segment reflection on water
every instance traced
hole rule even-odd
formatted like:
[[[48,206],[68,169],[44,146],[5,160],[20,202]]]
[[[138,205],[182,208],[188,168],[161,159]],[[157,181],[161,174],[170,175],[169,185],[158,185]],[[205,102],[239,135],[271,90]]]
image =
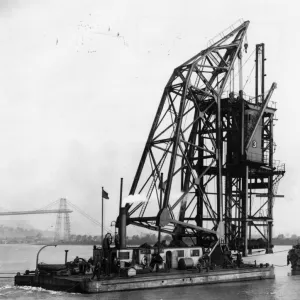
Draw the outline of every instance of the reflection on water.
[[[174,300],[178,299],[182,300],[189,299],[214,299],[235,300],[239,299],[256,300],[275,300],[282,299],[293,300],[300,299],[300,276],[291,276],[290,266],[285,266],[287,251],[291,246],[276,246],[274,250],[275,254],[267,255],[256,254],[243,260],[249,261],[266,262],[276,265],[275,270],[276,277],[275,280],[268,280],[237,283],[230,283],[214,285],[199,286],[179,287],[117,293],[96,294],[92,295],[71,294],[62,292],[49,291],[40,288],[24,287],[14,287],[13,278],[0,278],[0,299],[22,299],[26,300],[41,299],[47,300],[78,299],[88,299],[115,300],[119,299],[126,300],[154,300],[167,299]],[[23,272],[27,269],[34,270],[35,266],[36,253],[40,248],[40,246],[30,245],[0,245],[0,277],[14,276],[6,273],[15,273],[19,271]],[[64,263],[64,250],[69,248],[69,260],[73,259],[77,255],[84,258],[89,258],[92,253],[92,246],[59,246],[55,248],[46,248],[41,252],[40,261],[51,263]]]

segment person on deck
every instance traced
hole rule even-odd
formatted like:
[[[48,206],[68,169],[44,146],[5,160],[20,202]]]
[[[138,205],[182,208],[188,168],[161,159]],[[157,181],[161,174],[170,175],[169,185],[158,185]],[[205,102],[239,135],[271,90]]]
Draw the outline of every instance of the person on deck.
[[[94,268],[94,261],[92,257],[91,256],[87,262],[89,267],[89,270],[90,268],[93,272]]]
[[[93,263],[93,259],[94,258],[90,257],[87,262],[91,265],[95,264]]]
[[[105,272],[105,275],[108,276],[110,275],[110,271],[111,255],[109,239],[106,235],[102,242],[103,256],[103,260]]]
[[[100,261],[98,261],[95,266],[93,271],[93,275],[91,279],[92,281],[96,275],[98,281],[99,280],[100,280],[101,269],[101,265]]]
[[[171,266],[172,255],[171,251],[167,251],[166,256],[166,262],[167,272],[170,272]]]
[[[243,262],[241,253],[238,251],[236,260],[237,266],[238,267],[240,267],[242,263]]]
[[[152,269],[153,270],[156,265],[156,272],[158,272],[159,268],[159,263],[160,265],[163,261],[163,260],[159,253],[154,253],[152,256],[152,258],[150,264],[150,269]]]

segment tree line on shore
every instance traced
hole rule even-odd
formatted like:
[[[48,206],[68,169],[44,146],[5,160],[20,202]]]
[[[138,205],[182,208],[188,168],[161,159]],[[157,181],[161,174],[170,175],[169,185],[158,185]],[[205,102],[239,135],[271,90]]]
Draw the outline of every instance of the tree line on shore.
[[[46,243],[53,242],[54,238],[54,231],[43,231],[35,229],[30,229],[19,227],[12,227],[0,225],[0,243]],[[64,241],[62,237],[59,242],[67,242],[77,244],[101,244],[102,240],[100,235],[89,235],[71,234],[68,241]],[[152,245],[156,243],[158,239],[158,234],[152,233],[154,234],[147,234],[139,235],[127,236],[126,240],[128,245],[140,245],[146,243]],[[171,237],[167,235],[162,235],[161,240],[165,240],[170,241]],[[113,240],[114,242],[114,235]]]
[[[12,227],[0,225],[0,243],[6,242],[11,243],[46,243],[53,242],[54,236],[54,231],[43,231],[35,229],[29,229],[21,227]],[[137,235],[127,236],[126,240],[128,245],[135,245],[137,246],[146,243],[153,245],[158,241],[158,233],[149,233],[147,234],[143,234]],[[71,234],[68,241],[61,240],[61,242],[68,242],[76,244],[101,244],[102,240],[100,235],[87,235]],[[280,234],[278,236],[273,238],[273,245],[287,245],[294,244],[300,241],[300,237],[295,234],[288,235]],[[161,240],[165,240],[169,243],[172,239],[170,235],[162,235]],[[114,235],[113,238],[114,241]]]

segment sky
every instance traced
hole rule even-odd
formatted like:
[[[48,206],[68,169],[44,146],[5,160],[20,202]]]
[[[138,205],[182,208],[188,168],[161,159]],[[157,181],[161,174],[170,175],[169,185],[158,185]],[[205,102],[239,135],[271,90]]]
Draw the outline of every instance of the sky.
[[[298,1],[232,1],[100,1],[56,0],[32,1],[0,0],[0,120],[1,152],[0,175],[0,208],[7,210],[39,209],[64,196],[95,219],[101,220],[101,187],[108,191],[110,199],[105,201],[105,226],[109,227],[118,212],[120,178],[124,177],[124,195],[128,194],[137,167],[163,90],[174,68],[205,48],[209,40],[239,19],[249,20],[248,38],[249,50],[262,41],[266,46],[266,89],[275,81],[279,85],[271,98],[277,102],[277,121],[274,130],[276,145],[275,159],[286,163],[286,174],[279,185],[278,194],[284,194],[285,198],[276,199],[274,210],[274,233],[299,233],[298,214],[300,207],[298,196],[300,178],[298,153],[300,145],[298,119],[299,104],[297,94],[299,61],[296,56],[300,46],[297,31],[300,26]],[[100,234],[100,229],[74,212],[71,216],[72,232],[81,233]],[[21,219],[43,229],[48,229],[55,225],[55,215],[10,217],[14,220]]]

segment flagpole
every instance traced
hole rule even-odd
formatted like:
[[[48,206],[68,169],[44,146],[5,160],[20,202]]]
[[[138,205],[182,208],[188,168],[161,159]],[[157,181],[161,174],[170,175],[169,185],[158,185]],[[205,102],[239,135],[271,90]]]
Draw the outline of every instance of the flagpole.
[[[101,193],[102,199],[102,224],[101,228],[102,240],[102,242],[104,237],[103,234],[103,225],[104,221],[103,216],[104,216],[103,209],[103,205],[104,207],[103,202],[103,186],[102,189],[102,195]]]
[[[121,178],[120,185],[120,195],[119,210],[119,217],[121,214],[122,201],[122,197],[123,185],[123,178]]]

